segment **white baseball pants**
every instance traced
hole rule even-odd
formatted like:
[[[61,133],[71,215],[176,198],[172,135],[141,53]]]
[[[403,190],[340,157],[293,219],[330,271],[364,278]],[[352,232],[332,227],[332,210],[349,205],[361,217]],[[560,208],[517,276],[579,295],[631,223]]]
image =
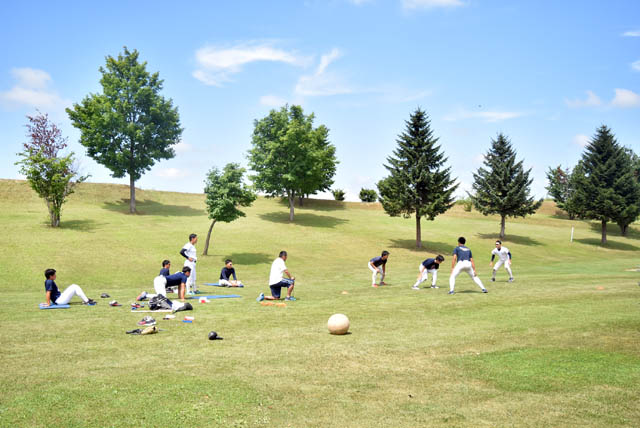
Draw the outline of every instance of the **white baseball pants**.
[[[74,296],[80,297],[82,301],[86,303],[89,300],[81,288],[81,287],[76,284],[72,284],[64,290],[58,298],[54,303],[58,305],[68,304]]]
[[[466,272],[471,278],[480,288],[484,290],[485,288],[479,277],[474,275],[473,268],[471,262],[467,260],[457,263],[452,272],[449,280],[450,286],[450,291],[454,291],[456,278],[461,272]]]
[[[368,268],[373,272],[372,275],[372,284],[376,284],[376,278],[379,273],[380,275],[380,283],[382,283],[384,279],[385,274],[381,267],[375,268],[369,263],[368,264]]]

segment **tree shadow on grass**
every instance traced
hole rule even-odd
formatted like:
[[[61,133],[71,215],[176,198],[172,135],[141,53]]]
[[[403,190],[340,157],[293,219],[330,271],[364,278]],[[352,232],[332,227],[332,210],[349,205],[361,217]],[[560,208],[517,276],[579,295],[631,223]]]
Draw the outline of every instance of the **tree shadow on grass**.
[[[301,226],[310,227],[335,228],[337,226],[348,222],[348,220],[330,216],[318,215],[310,213],[299,213],[294,215],[294,221],[290,223],[289,219],[288,212],[273,212],[258,215],[263,220],[277,223],[288,224],[293,224]]]
[[[197,216],[206,215],[205,210],[203,209],[195,209],[189,206],[183,205],[172,205],[164,204],[151,200],[136,200],[136,215],[142,215],[165,216]],[[129,209],[130,199],[123,198],[120,202],[105,202],[102,208],[115,212],[125,214],[129,214]]]
[[[64,220],[60,222],[60,228],[66,230],[73,230],[83,232],[93,232],[98,226],[102,225],[91,219],[86,219],[84,220],[74,220],[64,221]]]
[[[220,268],[222,268],[225,260],[230,258],[235,266],[264,264],[267,264],[273,261],[277,256],[277,254],[272,255],[265,253],[233,253],[225,255],[209,255],[209,257],[219,258],[220,262]]]
[[[602,245],[599,238],[582,238],[580,239],[574,239],[574,241],[588,245],[598,246],[598,247],[617,250],[624,251],[636,251],[640,250],[640,247],[635,246],[627,243],[618,242],[614,241],[608,241],[606,244]]]
[[[321,211],[329,211],[342,210],[346,209],[347,205],[345,202],[332,200],[316,199],[304,199],[302,208],[299,205],[299,201],[296,197],[295,206],[295,211],[299,210],[310,209]],[[285,198],[280,198],[279,204],[288,208],[289,208],[289,201]]]
[[[537,246],[541,245],[541,242],[527,236],[516,235],[510,234],[506,234],[505,238],[501,240],[505,245],[512,243],[522,245],[533,246]],[[485,233],[476,234],[476,236],[481,239],[499,239],[499,234]]]
[[[607,225],[607,236],[612,236],[621,237],[624,239],[630,238],[633,239],[640,239],[640,231],[634,227],[630,225],[627,231],[627,236],[622,237],[620,229],[618,225],[609,223]],[[589,226],[593,232],[601,234],[601,223],[595,222],[590,222]]]
[[[455,247],[455,243],[447,243],[426,241],[422,240],[422,248],[416,248],[416,243],[415,239],[391,239],[391,243],[390,248],[402,248],[410,251],[422,253],[447,255],[451,253]]]

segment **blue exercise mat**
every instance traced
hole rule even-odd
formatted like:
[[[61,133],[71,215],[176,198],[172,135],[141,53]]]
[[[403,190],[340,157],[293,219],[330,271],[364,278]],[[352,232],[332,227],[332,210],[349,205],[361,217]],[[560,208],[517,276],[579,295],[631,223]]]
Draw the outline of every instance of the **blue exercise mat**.
[[[230,295],[204,295],[190,296],[185,298],[188,299],[197,299],[205,297],[209,299],[229,298],[239,298],[243,296],[232,294]]]
[[[52,304],[48,306],[44,306],[41,302],[39,305],[39,309],[45,310],[48,309],[65,309],[70,308],[70,305],[69,304],[65,304],[61,305]]]
[[[218,283],[204,283],[204,285],[211,286],[221,287],[234,288],[243,288],[244,286],[245,285],[234,286],[230,286],[222,285]]]

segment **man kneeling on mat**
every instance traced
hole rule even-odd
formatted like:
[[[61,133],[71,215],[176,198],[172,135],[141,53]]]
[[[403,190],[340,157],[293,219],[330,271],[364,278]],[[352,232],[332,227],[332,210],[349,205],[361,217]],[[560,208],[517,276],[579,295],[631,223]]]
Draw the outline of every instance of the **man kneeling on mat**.
[[[182,268],[182,272],[177,272],[172,275],[166,276],[161,275],[157,276],[154,280],[154,287],[156,294],[160,294],[166,297],[166,287],[179,286],[178,296],[180,300],[184,300],[185,296],[186,284],[191,273],[191,268],[187,266]]]
[[[281,251],[278,258],[272,263],[269,280],[269,284],[272,296],[266,296],[262,292],[256,300],[258,301],[267,300],[279,300],[281,295],[281,288],[286,287],[287,289],[287,296],[285,300],[293,301],[297,300],[291,295],[294,288],[295,279],[286,268],[285,262],[287,258],[287,251]],[[285,273],[289,278],[283,278]]]
[[[223,267],[220,274],[219,283],[220,285],[230,287],[238,287],[242,286],[242,282],[237,279],[235,269],[233,268],[233,264],[231,259],[227,259],[225,262],[225,267]],[[233,277],[233,280],[230,278]]]
[[[89,305],[94,305],[97,303],[93,300],[88,298],[83,291],[77,284],[73,284],[68,287],[61,293],[58,288],[55,282],[56,276],[56,269],[46,269],[44,273],[46,279],[45,283],[46,299],[46,303],[42,306],[50,306],[51,304],[62,305],[68,304],[75,295],[81,298],[84,304]]]

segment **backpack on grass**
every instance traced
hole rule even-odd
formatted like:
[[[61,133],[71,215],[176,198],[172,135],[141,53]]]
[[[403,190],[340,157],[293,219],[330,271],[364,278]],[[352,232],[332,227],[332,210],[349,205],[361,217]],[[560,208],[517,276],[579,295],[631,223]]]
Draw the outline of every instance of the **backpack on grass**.
[[[172,310],[172,302],[168,298],[164,296],[159,294],[151,298],[149,302],[149,310]]]

